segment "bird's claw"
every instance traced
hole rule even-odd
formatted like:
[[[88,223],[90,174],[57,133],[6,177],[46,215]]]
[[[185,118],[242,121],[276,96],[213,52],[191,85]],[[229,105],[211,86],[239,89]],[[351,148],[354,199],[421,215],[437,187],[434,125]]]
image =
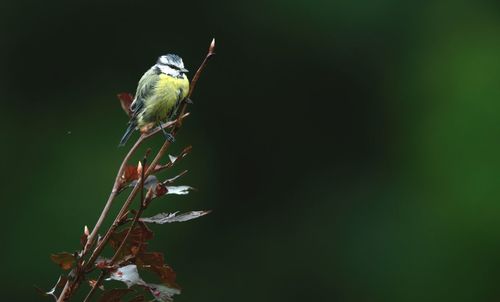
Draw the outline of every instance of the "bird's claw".
[[[166,133],[165,131],[164,135],[166,140],[170,142],[170,143],[174,143],[175,141],[175,139],[173,135],[169,133]]]

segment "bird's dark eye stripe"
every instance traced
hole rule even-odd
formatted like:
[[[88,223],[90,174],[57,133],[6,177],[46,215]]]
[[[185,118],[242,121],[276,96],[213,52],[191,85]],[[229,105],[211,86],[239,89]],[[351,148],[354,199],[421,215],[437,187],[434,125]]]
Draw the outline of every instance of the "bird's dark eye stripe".
[[[171,64],[168,64],[166,65],[173,69],[180,69],[176,66]]]

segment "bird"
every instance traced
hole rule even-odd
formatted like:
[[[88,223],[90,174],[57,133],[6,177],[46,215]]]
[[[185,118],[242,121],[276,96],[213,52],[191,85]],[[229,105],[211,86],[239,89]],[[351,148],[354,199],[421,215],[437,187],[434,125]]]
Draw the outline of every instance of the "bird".
[[[119,146],[124,146],[134,131],[139,130],[144,133],[159,125],[165,136],[168,141],[174,142],[174,137],[162,127],[162,122],[171,121],[175,116],[180,105],[183,100],[190,101],[187,97],[189,90],[189,81],[186,75],[188,71],[184,66],[182,58],[175,54],[167,54],[159,57],[156,63],[140,78],[134,98],[130,106],[131,117],[128,123],[128,127],[120,141]]]

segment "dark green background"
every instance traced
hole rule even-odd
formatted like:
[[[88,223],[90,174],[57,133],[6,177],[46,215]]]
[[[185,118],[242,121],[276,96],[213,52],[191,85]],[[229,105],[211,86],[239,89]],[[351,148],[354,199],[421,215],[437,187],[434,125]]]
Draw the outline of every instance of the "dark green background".
[[[83,225],[93,226],[110,190],[117,168],[127,149],[116,148],[127,121],[115,96],[118,92],[133,91],[140,76],[162,53],[180,53],[190,71],[197,68],[212,37],[217,38],[217,55],[205,71],[193,96],[192,115],[179,134],[173,153],[192,143],[193,153],[165,178],[184,168],[191,171],[180,183],[195,186],[200,190],[190,195],[157,200],[148,215],[163,211],[213,209],[213,213],[196,221],[152,227],[157,235],[150,247],[165,252],[166,260],[175,268],[184,291],[175,301],[497,301],[500,296],[500,101],[500,6],[494,1],[240,1],[39,1],[21,0],[0,2],[0,51],[2,194],[1,301],[42,301],[31,286],[51,288],[60,271],[48,258],[52,252],[77,250]],[[162,139],[158,136],[151,144],[158,148]]]

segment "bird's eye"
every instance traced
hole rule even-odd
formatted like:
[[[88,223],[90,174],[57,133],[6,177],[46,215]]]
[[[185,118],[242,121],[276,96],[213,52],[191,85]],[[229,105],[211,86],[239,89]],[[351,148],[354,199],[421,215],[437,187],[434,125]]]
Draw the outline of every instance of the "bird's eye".
[[[170,64],[168,64],[166,65],[173,69],[178,70],[178,67],[174,65]]]

